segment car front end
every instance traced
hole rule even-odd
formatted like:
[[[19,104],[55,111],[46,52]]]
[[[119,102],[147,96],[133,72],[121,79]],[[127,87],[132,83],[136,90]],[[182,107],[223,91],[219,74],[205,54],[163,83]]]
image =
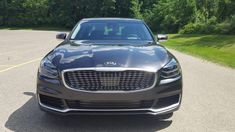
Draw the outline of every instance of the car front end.
[[[45,111],[61,114],[147,114],[157,115],[171,113],[179,109],[181,103],[182,93],[182,75],[181,68],[176,58],[162,46],[157,44],[142,46],[147,41],[128,41],[128,45],[122,41],[101,41],[102,45],[97,41],[78,41],[66,40],[63,42],[46,56],[42,60],[38,71],[37,88],[37,97],[40,108]],[[136,46],[130,44],[142,43],[140,45]]]

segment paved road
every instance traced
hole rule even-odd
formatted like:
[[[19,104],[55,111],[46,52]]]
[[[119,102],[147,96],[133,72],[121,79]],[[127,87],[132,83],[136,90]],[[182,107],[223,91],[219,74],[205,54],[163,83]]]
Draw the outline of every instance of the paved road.
[[[226,132],[228,131],[235,132],[235,70],[216,65],[175,51],[172,51],[178,58],[182,66],[184,78],[184,92],[182,106],[180,110],[174,113],[173,117],[167,120],[158,120],[151,116],[79,116],[59,117],[49,116],[38,109],[35,98],[36,73],[39,63],[39,59],[53,48],[59,41],[54,39],[56,32],[50,31],[26,31],[20,30],[14,31],[0,30],[0,96],[0,131],[17,131],[24,132],[28,131],[32,132],[37,131],[94,131],[98,132],[115,131],[131,131],[135,132],[140,131],[152,132],[160,130],[163,131],[173,131],[177,132],[188,131],[196,131],[194,132],[209,131],[213,132],[218,131]]]

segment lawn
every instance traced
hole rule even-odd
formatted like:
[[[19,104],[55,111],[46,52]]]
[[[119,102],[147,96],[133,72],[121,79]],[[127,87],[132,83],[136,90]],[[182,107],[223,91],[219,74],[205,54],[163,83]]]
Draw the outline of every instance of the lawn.
[[[170,35],[169,36],[169,40],[161,43],[164,45],[168,48],[170,48],[183,52],[202,58],[210,61],[224,65],[230,67],[235,68],[235,35],[188,35],[172,34]]]

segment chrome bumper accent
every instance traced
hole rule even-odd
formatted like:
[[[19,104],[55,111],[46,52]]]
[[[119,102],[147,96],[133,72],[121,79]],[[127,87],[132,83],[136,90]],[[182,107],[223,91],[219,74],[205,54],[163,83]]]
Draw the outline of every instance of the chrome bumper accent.
[[[152,108],[138,109],[72,109],[68,108],[64,109],[59,109],[55,108],[42,104],[38,95],[37,96],[38,102],[40,106],[50,110],[62,113],[65,113],[74,111],[80,112],[78,111],[83,112],[132,112],[130,111],[137,112],[146,111],[150,114],[154,115],[163,114],[178,108],[180,105],[181,100],[181,96],[180,94],[179,100],[180,101],[176,103],[166,107],[156,109]]]
[[[170,83],[178,80],[182,77],[180,76],[175,78],[165,79],[161,80],[159,84],[161,84],[159,85]]]

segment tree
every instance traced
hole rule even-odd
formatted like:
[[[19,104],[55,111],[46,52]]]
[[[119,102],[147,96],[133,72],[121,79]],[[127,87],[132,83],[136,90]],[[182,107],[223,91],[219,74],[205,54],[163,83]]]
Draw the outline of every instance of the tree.
[[[232,32],[228,27],[234,24],[235,8],[235,0],[70,0],[69,2],[66,0],[0,0],[0,26],[41,26],[45,25],[72,28],[80,19],[91,17],[126,17],[137,18],[145,20],[152,30],[156,32],[175,33],[183,29],[183,30],[198,33],[225,33]],[[229,29],[223,32],[223,28]],[[185,29],[189,28],[189,30]]]
[[[130,11],[132,12],[130,13],[131,17],[136,18],[142,19],[142,15],[140,11],[141,11],[142,2],[141,4],[139,0],[131,0]]]

